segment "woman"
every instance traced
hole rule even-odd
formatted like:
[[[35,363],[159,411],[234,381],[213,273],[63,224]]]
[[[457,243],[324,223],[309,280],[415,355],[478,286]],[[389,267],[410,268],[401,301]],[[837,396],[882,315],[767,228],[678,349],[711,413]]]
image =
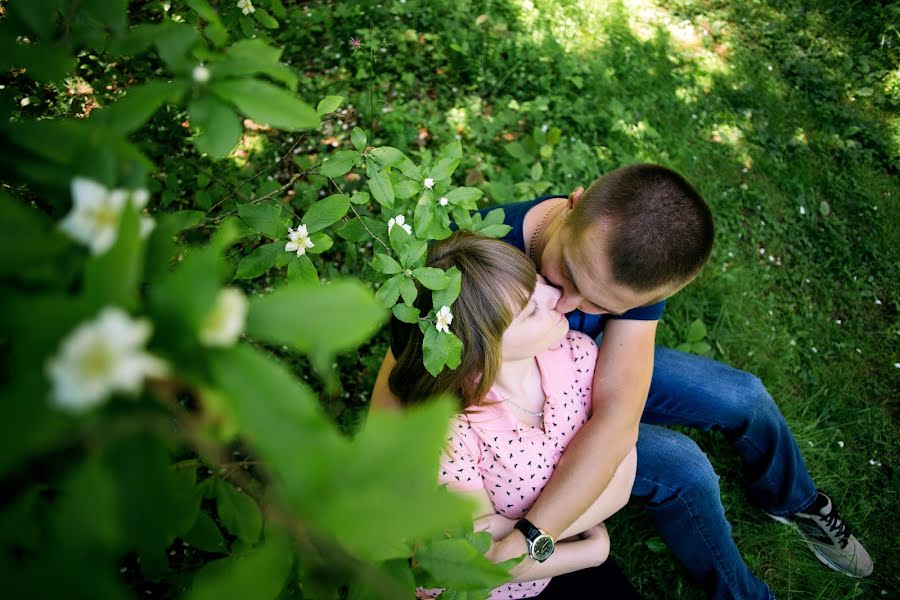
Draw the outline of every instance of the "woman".
[[[446,270],[455,267],[461,272],[461,291],[453,306],[452,330],[464,344],[460,366],[454,370],[445,369],[434,378],[422,366],[422,332],[418,326],[394,322],[394,353],[398,360],[388,379],[391,390],[406,405],[446,392],[460,397],[460,414],[454,419],[447,449],[441,461],[439,481],[452,489],[472,496],[477,501],[476,527],[490,531],[494,540],[506,536],[538,497],[570,440],[590,416],[592,386],[597,349],[592,339],[578,332],[570,332],[565,317],[554,309],[560,292],[537,278],[535,268],[524,254],[500,241],[461,231],[430,247],[428,265]],[[619,467],[608,488],[576,522],[563,533],[550,557],[539,563],[530,556],[513,571],[513,582],[492,591],[491,599],[544,597],[551,577],[599,566],[609,555],[609,539],[602,521],[627,503],[634,478],[637,454],[633,451]],[[420,290],[419,307],[431,306],[428,290]],[[609,597],[610,590],[595,590]],[[585,597],[589,590],[581,590],[578,597]],[[523,554],[527,546],[523,533]]]

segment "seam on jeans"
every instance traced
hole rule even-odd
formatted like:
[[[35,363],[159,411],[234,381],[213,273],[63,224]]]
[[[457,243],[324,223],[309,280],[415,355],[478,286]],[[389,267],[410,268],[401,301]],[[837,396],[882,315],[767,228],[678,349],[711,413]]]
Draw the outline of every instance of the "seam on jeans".
[[[683,504],[689,515],[692,523],[695,523],[695,529],[697,529],[710,554],[716,559],[716,562],[722,565],[721,570],[730,580],[730,586],[732,590],[737,587],[735,573],[728,568],[718,552],[716,552],[707,540],[707,536],[699,523],[690,507],[689,503],[683,498],[681,494],[675,493],[675,498]],[[678,492],[675,489],[656,481],[639,476],[635,476],[646,482],[650,482],[671,492]],[[738,557],[743,560],[738,551]],[[731,543],[735,544],[732,538]],[[736,545],[735,550],[737,551]]]

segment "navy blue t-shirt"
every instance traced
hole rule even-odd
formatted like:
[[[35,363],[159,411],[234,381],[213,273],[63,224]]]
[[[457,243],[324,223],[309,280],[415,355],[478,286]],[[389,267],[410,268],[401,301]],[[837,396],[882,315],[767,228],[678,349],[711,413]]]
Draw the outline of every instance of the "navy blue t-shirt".
[[[580,331],[594,338],[602,332],[607,319],[649,320],[658,320],[664,311],[666,300],[655,304],[631,309],[620,315],[600,314],[588,314],[578,310],[572,311],[566,315],[571,329]],[[502,240],[527,253],[526,250],[523,230],[525,215],[533,206],[547,199],[565,197],[556,195],[546,195],[532,200],[499,206],[505,211],[504,223],[513,228]],[[497,207],[492,207],[478,211],[483,215]]]

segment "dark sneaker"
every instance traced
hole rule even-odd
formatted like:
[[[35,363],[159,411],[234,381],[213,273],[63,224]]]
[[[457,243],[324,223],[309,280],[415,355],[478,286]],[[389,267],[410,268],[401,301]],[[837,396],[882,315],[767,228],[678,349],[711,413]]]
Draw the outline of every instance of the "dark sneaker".
[[[873,563],[869,554],[852,533],[826,494],[819,492],[816,500],[806,511],[783,517],[768,515],[780,523],[792,525],[798,530],[816,557],[828,567],[853,577],[865,577],[873,573]]]

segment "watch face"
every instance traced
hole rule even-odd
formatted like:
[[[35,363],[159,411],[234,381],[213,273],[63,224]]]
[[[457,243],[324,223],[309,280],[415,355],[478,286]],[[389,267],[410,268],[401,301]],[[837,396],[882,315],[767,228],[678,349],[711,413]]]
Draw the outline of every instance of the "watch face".
[[[547,560],[552,554],[554,550],[554,543],[551,537],[547,535],[540,535],[534,542],[532,548],[534,559],[540,562]]]

